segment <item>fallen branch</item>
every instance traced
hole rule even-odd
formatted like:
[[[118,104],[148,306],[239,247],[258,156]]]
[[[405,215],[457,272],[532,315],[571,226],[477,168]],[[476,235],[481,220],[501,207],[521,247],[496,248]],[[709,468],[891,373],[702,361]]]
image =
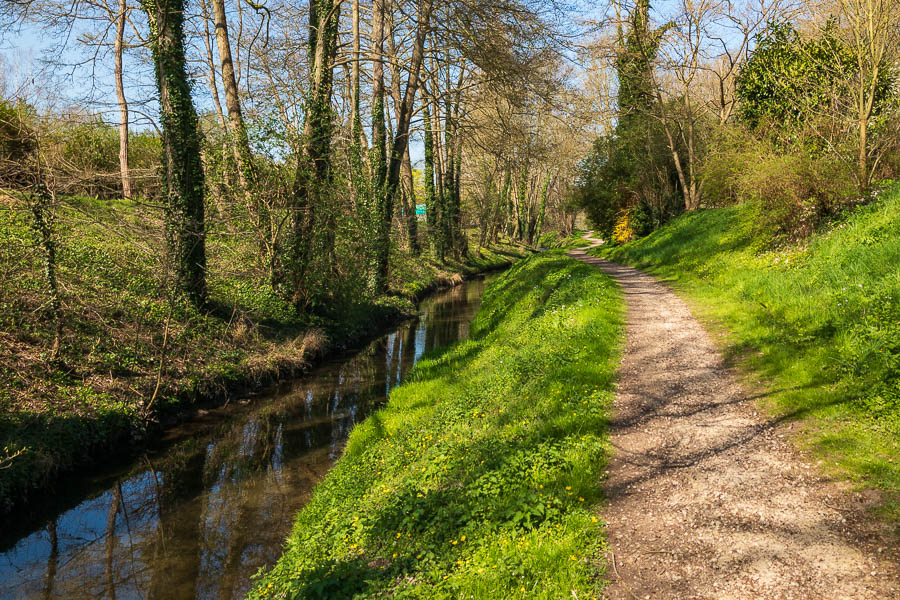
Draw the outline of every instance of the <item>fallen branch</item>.
[[[636,600],[642,600],[636,595],[635,595],[625,583],[624,580],[619,573],[617,569],[615,553],[610,550],[610,554],[612,557],[612,562],[614,571],[619,582],[626,591]]]

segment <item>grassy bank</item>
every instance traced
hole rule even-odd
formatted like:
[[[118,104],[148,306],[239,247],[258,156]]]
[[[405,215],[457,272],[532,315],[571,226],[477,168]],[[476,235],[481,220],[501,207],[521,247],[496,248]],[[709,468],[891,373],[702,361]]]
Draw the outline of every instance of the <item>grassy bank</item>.
[[[804,420],[804,441],[834,471],[883,491],[887,518],[900,519],[900,287],[900,189],[895,188],[830,228],[801,243],[763,252],[752,205],[710,210],[683,216],[649,236],[618,248],[596,249],[594,253],[641,268],[664,279],[693,302],[696,312],[723,332],[722,340],[731,356],[741,360],[754,380],[762,380],[769,407],[776,413]]]
[[[606,434],[606,411],[611,401],[621,332],[622,302],[618,288],[598,270],[553,251],[520,263],[493,283],[486,292],[469,339],[435,355],[423,357],[405,384],[392,391],[388,406],[354,429],[344,454],[297,519],[282,559],[257,585],[253,598],[329,598],[370,597],[437,598],[596,597],[601,587],[603,536],[596,514],[601,497],[600,486],[609,450]]]
[[[51,360],[54,333],[41,257],[26,208],[17,198],[0,193],[0,514],[51,484],[60,472],[88,464],[111,453],[119,454],[199,404],[224,400],[229,394],[300,372],[325,351],[358,341],[397,321],[414,308],[414,300],[433,288],[457,283],[471,274],[507,266],[526,253],[517,246],[500,246],[475,252],[463,261],[442,263],[395,250],[390,296],[375,299],[343,300],[302,313],[274,293],[259,263],[259,248],[249,236],[237,234],[222,223],[212,224],[208,242],[210,306],[203,312],[169,299],[162,265],[164,242],[160,209],[136,202],[72,198],[61,200],[54,214],[63,320],[58,358]]]

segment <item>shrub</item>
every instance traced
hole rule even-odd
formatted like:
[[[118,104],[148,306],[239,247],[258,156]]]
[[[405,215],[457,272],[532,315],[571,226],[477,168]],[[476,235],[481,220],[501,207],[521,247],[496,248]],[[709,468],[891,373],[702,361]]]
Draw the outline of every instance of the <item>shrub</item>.
[[[634,238],[634,231],[631,226],[630,221],[630,212],[626,211],[621,213],[616,222],[612,237],[617,244],[624,244],[630,241]]]
[[[856,188],[852,172],[836,155],[820,153],[802,143],[790,153],[781,152],[774,141],[767,135],[755,135],[744,127],[736,126],[721,131],[701,166],[702,190],[707,206],[725,206],[740,203],[753,203],[756,216],[753,222],[758,238],[765,243],[775,240],[798,240],[809,235],[831,216],[839,212],[855,198]]]
[[[754,203],[757,218],[755,222],[758,232],[763,238],[772,237],[779,239],[797,240],[806,237],[815,231],[829,216],[833,215],[854,198],[855,186],[852,174],[845,165],[831,157],[813,157],[805,155],[771,153],[759,157],[756,161],[746,164],[746,170],[740,177],[738,184],[741,198]]]
[[[33,124],[33,109],[23,103],[13,104],[0,98],[0,186],[18,185],[23,175],[22,163],[34,150],[36,146]]]

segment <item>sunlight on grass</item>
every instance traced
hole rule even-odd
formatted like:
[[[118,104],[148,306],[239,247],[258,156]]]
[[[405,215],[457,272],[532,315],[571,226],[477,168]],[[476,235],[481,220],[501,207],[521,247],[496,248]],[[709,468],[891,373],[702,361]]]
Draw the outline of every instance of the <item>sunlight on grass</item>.
[[[472,328],[472,338],[421,361],[405,384],[392,391],[389,404],[353,431],[344,455],[299,516],[281,561],[260,580],[251,597],[332,598],[367,597],[439,598],[594,597],[600,593],[604,543],[597,512],[609,448],[606,431],[622,328],[622,299],[612,281],[592,267],[553,252],[522,262],[489,287]]]
[[[801,244],[764,251],[760,239],[754,235],[753,206],[739,206],[698,212],[681,217],[651,235],[622,247],[592,251],[608,258],[640,267],[668,282],[690,299],[705,320],[724,330],[725,354],[742,362],[771,391],[767,404],[776,412],[808,420],[806,443],[838,473],[885,491],[885,514],[900,520],[900,291],[900,188],[894,188],[875,203],[857,209],[850,217]]]

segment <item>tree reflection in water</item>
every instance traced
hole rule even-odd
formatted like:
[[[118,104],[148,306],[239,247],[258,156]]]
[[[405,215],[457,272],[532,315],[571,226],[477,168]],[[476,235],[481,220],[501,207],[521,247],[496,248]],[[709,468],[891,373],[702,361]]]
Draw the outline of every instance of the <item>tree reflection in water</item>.
[[[99,479],[104,483],[73,498],[60,493],[59,505],[27,534],[16,539],[2,540],[0,559],[0,599],[55,598],[242,598],[255,571],[276,561],[295,514],[337,458],[353,425],[379,406],[425,352],[466,338],[485,283],[479,279],[433,296],[422,303],[418,317],[351,356],[329,362],[268,399],[255,402],[252,409],[221,409],[169,433],[177,441],[153,456],[141,458],[127,470]]]

